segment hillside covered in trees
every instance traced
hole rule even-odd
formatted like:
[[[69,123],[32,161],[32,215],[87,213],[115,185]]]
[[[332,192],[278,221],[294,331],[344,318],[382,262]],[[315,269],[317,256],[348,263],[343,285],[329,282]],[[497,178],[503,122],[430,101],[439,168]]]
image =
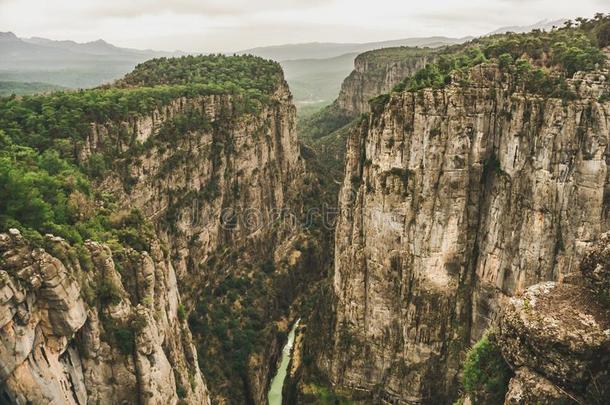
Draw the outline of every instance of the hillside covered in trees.
[[[278,64],[251,56],[228,57],[220,55],[194,57],[190,56],[175,59],[159,58],[138,65],[134,71],[113,85],[89,90],[57,92],[46,95],[0,97],[0,229],[15,227],[34,239],[40,240],[40,234],[51,233],[61,236],[74,243],[81,243],[85,239],[104,241],[113,238],[112,203],[93,189],[90,184],[111,168],[113,162],[122,152],[110,144],[105,155],[95,154],[82,161],[77,154],[91,128],[92,123],[104,123],[124,120],[133,115],[150,113],[179,97],[215,94],[233,94],[244,112],[254,111],[268,99],[283,76]],[[202,123],[193,121],[193,117],[172,130],[180,133]],[[137,239],[137,232],[133,231],[133,237]]]

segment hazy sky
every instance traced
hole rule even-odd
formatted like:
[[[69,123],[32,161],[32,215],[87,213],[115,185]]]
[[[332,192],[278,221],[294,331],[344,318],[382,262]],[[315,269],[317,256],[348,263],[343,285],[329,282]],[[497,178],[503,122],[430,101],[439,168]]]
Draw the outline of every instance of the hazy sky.
[[[40,36],[55,39],[71,39],[81,42],[102,38],[118,46],[172,50],[179,49],[189,51],[230,51],[265,45],[305,42],[364,42],[420,36],[442,35],[454,37],[483,34],[505,25],[528,25],[540,20],[591,16],[596,12],[610,12],[610,0],[332,0],[51,0],[0,0],[0,31],[13,31],[20,37]]]

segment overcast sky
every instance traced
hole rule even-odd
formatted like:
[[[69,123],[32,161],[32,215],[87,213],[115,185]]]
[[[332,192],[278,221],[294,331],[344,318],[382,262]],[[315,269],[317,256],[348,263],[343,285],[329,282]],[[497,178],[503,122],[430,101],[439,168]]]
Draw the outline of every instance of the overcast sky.
[[[610,0],[310,0],[0,0],[0,31],[12,31],[22,37],[39,36],[55,39],[70,39],[83,42],[102,38],[116,45],[127,47],[208,52],[215,51],[233,51],[258,46],[305,42],[362,42],[437,35],[457,37],[483,34],[506,25],[528,25],[543,19],[570,18],[580,16],[590,17],[596,12],[610,12]]]

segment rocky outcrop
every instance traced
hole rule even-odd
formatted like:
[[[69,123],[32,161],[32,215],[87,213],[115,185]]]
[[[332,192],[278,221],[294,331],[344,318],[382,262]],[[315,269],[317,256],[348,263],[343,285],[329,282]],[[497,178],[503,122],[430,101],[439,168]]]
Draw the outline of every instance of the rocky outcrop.
[[[608,300],[601,296],[599,287],[600,275],[590,272],[591,267],[602,268],[608,265],[608,257],[604,254],[609,248],[609,235],[605,234],[582,261],[581,268],[584,277],[572,275],[562,282],[544,282],[528,288],[523,296],[510,299],[500,317],[498,337],[503,356],[516,372],[515,377],[511,380],[505,402],[507,404],[548,403],[607,403],[610,397],[610,309]]]
[[[338,107],[356,116],[370,111],[368,100],[380,94],[388,93],[394,87],[407,77],[412,75],[436,59],[435,51],[425,48],[417,48],[400,47],[396,48],[387,48],[366,52],[357,56],[354,63],[354,69],[342,84],[339,96],[335,102]]]
[[[180,301],[173,267],[156,243],[148,254],[127,249],[128,262],[123,262],[123,272],[117,271],[115,259],[109,247],[89,241],[80,252],[59,238],[47,236],[45,243],[52,252],[30,246],[16,229],[9,234],[0,234],[1,271],[0,304],[0,377],[2,402],[19,404],[36,403],[54,404],[123,403],[158,404],[177,403],[179,399],[192,404],[209,404],[209,397],[198,366],[196,354],[187,325],[177,314]],[[85,269],[80,263],[88,263]]]
[[[527,404],[533,403],[540,404],[547,404],[568,403],[572,403],[572,398],[567,397],[563,391],[543,377],[530,371],[529,369],[518,369],[515,376],[510,381],[506,398],[504,403],[508,405]]]
[[[599,239],[588,251],[581,264],[581,272],[583,276],[587,281],[591,287],[601,298],[610,301],[610,233],[604,233]]]
[[[558,280],[577,269],[587,247],[608,225],[607,148],[610,135],[609,104],[600,98],[609,86],[604,73],[578,74],[568,85],[577,95],[574,100],[551,99],[516,91],[512,78],[490,63],[471,68],[467,79],[438,90],[393,93],[387,104],[351,135],[348,145],[345,179],[340,195],[341,212],[336,233],[333,318],[333,346],[318,357],[317,364],[325,372],[336,389],[350,392],[353,397],[390,403],[443,403],[455,398],[456,380],[464,349],[480,336],[497,314],[502,298],[523,292],[528,286],[544,281]],[[524,376],[521,386],[530,380]]]

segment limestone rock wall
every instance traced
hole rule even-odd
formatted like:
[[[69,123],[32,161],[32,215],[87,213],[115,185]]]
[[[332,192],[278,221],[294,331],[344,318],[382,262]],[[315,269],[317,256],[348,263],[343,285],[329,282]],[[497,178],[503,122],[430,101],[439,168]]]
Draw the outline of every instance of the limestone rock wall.
[[[133,260],[132,272],[118,273],[110,248],[88,241],[85,254],[92,260],[92,269],[83,269],[71,246],[59,238],[46,236],[53,253],[30,246],[15,229],[9,234],[0,234],[0,314],[0,394],[2,403],[71,404],[121,403],[138,404],[177,404],[179,399],[191,404],[209,404],[209,396],[197,363],[197,356],[187,324],[178,317],[179,296],[173,267],[156,244],[151,250],[151,254],[128,251]],[[130,293],[125,287],[133,281],[137,278],[137,288]],[[108,301],[109,287],[114,293],[113,299]]]
[[[391,60],[378,60],[374,57],[377,52],[384,52],[384,49],[361,54],[355,59],[354,69],[342,83],[340,93],[336,101],[338,106],[356,116],[370,111],[368,100],[380,94],[387,93],[405,78],[413,74],[435,60],[434,55],[424,55],[396,57]]]
[[[269,100],[253,105],[240,96],[228,94],[176,99],[149,115],[133,117],[125,122],[94,123],[90,136],[81,149],[82,160],[94,153],[117,155],[112,173],[107,173],[98,187],[115,195],[124,209],[138,208],[154,226],[156,233],[169,249],[187,311],[195,311],[204,288],[221,284],[229,277],[253,278],[262,270],[249,268],[269,259],[276,272],[264,276],[269,286],[289,284],[273,293],[254,292],[251,296],[266,295],[266,302],[250,303],[261,316],[265,330],[257,333],[264,335],[267,346],[249,360],[246,381],[224,381],[222,385],[226,392],[218,400],[226,400],[234,394],[233,400],[264,403],[277,356],[281,350],[281,338],[269,326],[287,314],[288,308],[277,308],[288,299],[293,299],[319,269],[307,269],[297,261],[285,260],[286,255],[294,254],[292,245],[302,232],[299,221],[303,211],[304,197],[312,188],[300,152],[296,136],[295,109],[287,84],[281,80]],[[219,387],[211,393],[220,397]],[[232,387],[230,393],[225,388],[229,383]],[[219,304],[223,297],[215,297]]]
[[[213,95],[202,97],[177,99],[149,116],[135,117],[129,122],[100,124],[93,125],[91,134],[82,151],[86,155],[96,152],[108,153],[108,145],[117,145],[124,155],[118,166],[125,169],[106,177],[100,187],[120,197],[122,206],[139,208],[151,222],[155,224],[162,237],[179,260],[175,261],[179,275],[186,271],[188,260],[197,262],[205,259],[210,252],[229,243],[236,244],[252,236],[283,210],[300,213],[300,204],[298,200],[305,168],[301,159],[295,129],[295,108],[286,83],[282,81],[269,102],[261,106],[257,111],[246,113],[240,110],[241,99],[232,95]],[[205,118],[206,124],[161,140],[160,133],[186,114],[194,114]]]
[[[334,345],[318,358],[318,366],[325,371],[336,389],[349,391],[354,398],[373,398],[386,403],[442,403],[456,397],[457,375],[464,349],[479,338],[496,315],[503,298],[523,292],[528,286],[543,281],[558,280],[578,268],[583,253],[599,233],[608,229],[608,140],[610,136],[610,104],[597,101],[609,87],[605,73],[578,74],[569,84],[578,95],[575,100],[548,99],[514,90],[512,79],[491,63],[473,68],[464,84],[448,86],[444,89],[394,93],[382,112],[365,121],[349,140],[345,176],[340,196],[341,214],[337,225],[334,285]]]

